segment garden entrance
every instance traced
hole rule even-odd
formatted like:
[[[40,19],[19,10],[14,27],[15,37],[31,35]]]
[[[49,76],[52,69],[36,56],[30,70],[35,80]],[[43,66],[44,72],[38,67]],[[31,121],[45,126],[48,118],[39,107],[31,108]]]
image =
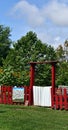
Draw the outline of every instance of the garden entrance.
[[[51,92],[51,108],[56,109],[61,109],[59,110],[63,109],[68,110],[68,88],[65,87],[65,88],[60,87],[62,88],[56,88],[55,81],[55,69],[57,61],[49,61],[51,62],[48,61],[44,62],[32,62],[30,63],[31,67],[30,72],[30,88],[31,94],[30,92],[31,96],[30,94],[31,98],[30,97],[31,101],[30,103],[33,103],[33,98],[34,94],[33,91],[34,81],[35,75],[34,77],[35,69],[36,64],[51,64],[52,68],[52,82],[51,87],[52,85]],[[41,98],[40,101],[42,98],[41,96]]]

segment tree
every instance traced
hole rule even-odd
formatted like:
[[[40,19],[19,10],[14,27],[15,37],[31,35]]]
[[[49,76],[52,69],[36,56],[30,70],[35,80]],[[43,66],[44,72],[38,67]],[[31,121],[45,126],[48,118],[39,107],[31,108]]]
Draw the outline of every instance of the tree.
[[[57,86],[60,85],[66,85],[67,87],[68,83],[68,64],[67,60],[68,62],[67,56],[68,58],[68,43],[67,39],[64,43],[64,46],[63,47],[60,45],[57,50],[56,52],[57,56],[57,58],[60,62],[59,63],[57,66],[57,67],[56,76],[57,74],[56,78],[56,82]],[[60,59],[61,59],[62,60],[60,60]]]
[[[61,46],[60,44],[56,50],[57,59],[59,60],[63,60],[64,56],[64,47],[63,49],[62,44]]]
[[[7,68],[8,69],[11,65],[12,71],[13,69],[13,74],[16,78],[15,83],[15,85],[29,85],[29,71],[30,67],[29,66],[29,62],[38,61],[54,60],[56,59],[56,54],[53,47],[46,45],[48,44],[43,44],[37,37],[37,35],[33,32],[31,31],[27,33],[26,36],[24,36],[20,39],[14,44],[12,49],[11,50],[9,54],[6,58],[6,59],[3,63],[3,65],[4,63],[3,68]],[[36,79],[35,83],[38,85],[42,85],[41,84],[43,85],[48,83],[49,86],[50,84],[50,77],[49,79],[50,74],[50,70],[49,68],[51,67],[44,65],[44,67],[40,65],[35,69],[37,69],[36,74]],[[19,76],[16,75],[20,74],[19,75]],[[47,79],[48,77],[48,81]],[[5,79],[4,80],[5,82]]]
[[[4,58],[5,59],[9,52],[11,44],[12,43],[10,39],[10,28],[9,27],[5,27],[2,25],[0,25],[0,66],[2,66],[2,62]]]
[[[58,66],[56,67],[58,67],[56,72],[57,74],[56,78],[56,82],[57,86],[60,85],[64,85],[68,86],[68,62],[64,61],[65,62],[60,62]]]
[[[64,44],[64,55],[67,62],[68,60],[68,40],[66,40]]]

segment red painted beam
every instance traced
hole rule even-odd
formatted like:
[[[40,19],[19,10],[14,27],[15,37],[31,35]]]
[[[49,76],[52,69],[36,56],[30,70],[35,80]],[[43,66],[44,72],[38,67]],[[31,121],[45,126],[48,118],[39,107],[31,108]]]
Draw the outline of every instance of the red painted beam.
[[[33,105],[33,91],[34,79],[35,68],[35,64],[29,64],[31,65],[30,68],[30,82],[29,95],[29,105]]]
[[[30,69],[30,87],[32,88],[34,84],[34,78],[35,68],[35,64],[31,64]]]
[[[52,93],[54,96],[55,92],[55,64],[53,62],[52,67]]]

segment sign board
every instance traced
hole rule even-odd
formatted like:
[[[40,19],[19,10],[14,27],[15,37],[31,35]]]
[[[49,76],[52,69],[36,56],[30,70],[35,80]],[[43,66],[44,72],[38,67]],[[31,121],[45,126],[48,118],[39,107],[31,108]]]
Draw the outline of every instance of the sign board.
[[[20,102],[24,102],[24,87],[20,88],[21,87],[16,88],[18,87],[14,87],[13,90],[13,98],[12,96],[13,100],[13,101],[17,102],[15,101]]]

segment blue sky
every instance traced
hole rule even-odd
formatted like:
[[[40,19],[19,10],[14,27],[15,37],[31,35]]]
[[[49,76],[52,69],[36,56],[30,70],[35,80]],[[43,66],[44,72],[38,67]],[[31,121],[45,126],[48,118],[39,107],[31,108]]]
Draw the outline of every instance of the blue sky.
[[[0,0],[0,24],[7,26],[9,26],[11,30],[11,38],[14,42],[15,41],[19,39],[23,36],[29,31],[31,31],[35,32],[40,40],[44,43],[50,44],[51,45],[55,47],[55,48],[59,46],[58,45],[62,44],[63,45],[65,40],[68,39],[68,0]]]

